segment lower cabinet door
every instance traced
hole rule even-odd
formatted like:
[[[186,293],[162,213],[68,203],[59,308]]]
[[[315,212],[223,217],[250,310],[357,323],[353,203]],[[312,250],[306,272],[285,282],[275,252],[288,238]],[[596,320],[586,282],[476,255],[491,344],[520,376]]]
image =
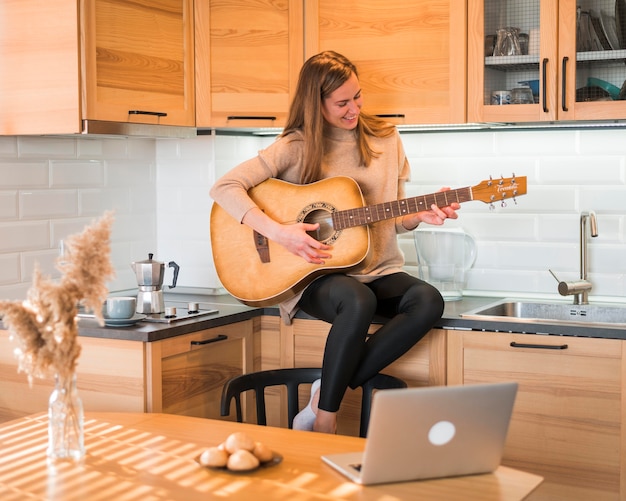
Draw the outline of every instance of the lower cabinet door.
[[[621,340],[481,332],[449,331],[448,384],[465,384],[508,381],[518,381],[519,388],[507,439],[504,464],[544,476],[544,481],[528,499],[607,500],[625,499],[620,475],[623,440],[622,424],[623,396],[622,381],[625,356]]]
[[[161,409],[154,408],[153,411],[207,418],[236,420],[234,407],[229,417],[220,417],[220,406],[222,389],[226,381],[247,371],[245,363],[253,358],[249,355],[251,348],[252,328],[248,321],[173,338],[168,346],[168,339],[162,342],[160,363]]]

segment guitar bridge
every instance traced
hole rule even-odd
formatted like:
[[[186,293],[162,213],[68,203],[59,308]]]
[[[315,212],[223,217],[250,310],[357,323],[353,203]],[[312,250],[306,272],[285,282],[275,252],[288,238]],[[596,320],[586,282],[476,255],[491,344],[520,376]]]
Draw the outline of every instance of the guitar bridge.
[[[253,235],[255,243],[255,247],[262,263],[269,263],[270,261],[269,247],[269,243],[268,238],[254,230]]]

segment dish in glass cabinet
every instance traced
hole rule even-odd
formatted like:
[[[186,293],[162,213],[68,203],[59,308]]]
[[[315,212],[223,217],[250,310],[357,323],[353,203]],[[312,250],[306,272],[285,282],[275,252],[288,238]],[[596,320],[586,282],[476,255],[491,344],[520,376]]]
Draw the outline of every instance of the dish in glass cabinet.
[[[615,11],[616,29],[619,42],[619,49],[626,49],[626,0],[616,0],[615,7]]]

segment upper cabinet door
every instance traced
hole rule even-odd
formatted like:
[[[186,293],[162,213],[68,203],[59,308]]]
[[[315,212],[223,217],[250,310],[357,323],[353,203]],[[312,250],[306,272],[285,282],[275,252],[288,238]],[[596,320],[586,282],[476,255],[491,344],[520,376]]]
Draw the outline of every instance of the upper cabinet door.
[[[528,122],[578,120],[623,119],[626,115],[626,104],[619,92],[626,78],[626,5],[624,0],[486,0],[468,3],[468,121],[473,122]],[[534,100],[530,103],[514,99],[518,89],[530,80],[535,84]],[[510,105],[501,105],[493,94],[498,91],[509,91],[511,98]]]
[[[323,50],[334,50],[349,58],[358,67],[360,82],[363,90],[364,108],[367,112],[387,117],[396,124],[452,124],[466,122],[466,0],[319,0],[306,2],[305,25],[305,54],[309,57]]]
[[[36,134],[72,134],[80,132],[80,86],[79,69],[78,16],[77,3],[64,0],[4,0],[0,6],[0,135]]]
[[[131,2],[115,0],[81,0],[82,36],[84,40],[83,61],[83,76],[85,88],[83,118],[90,120],[190,126],[195,125],[194,86],[193,0],[136,0]]]
[[[303,62],[303,0],[196,0],[195,5],[197,116],[197,127],[284,127],[290,103],[297,81],[298,73]]]

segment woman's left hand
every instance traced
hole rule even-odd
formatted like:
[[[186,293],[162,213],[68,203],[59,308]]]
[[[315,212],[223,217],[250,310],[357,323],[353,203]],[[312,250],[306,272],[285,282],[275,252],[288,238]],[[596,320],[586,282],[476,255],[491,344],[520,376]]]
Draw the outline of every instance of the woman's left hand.
[[[417,213],[405,216],[403,219],[403,226],[407,229],[411,230],[414,229],[422,222],[434,225],[442,225],[446,219],[457,219],[459,215],[455,212],[460,209],[460,204],[455,202],[454,202],[448,206],[442,207],[437,207],[434,203],[429,210],[421,211]],[[439,190],[439,192],[450,190],[450,187],[444,187]]]

